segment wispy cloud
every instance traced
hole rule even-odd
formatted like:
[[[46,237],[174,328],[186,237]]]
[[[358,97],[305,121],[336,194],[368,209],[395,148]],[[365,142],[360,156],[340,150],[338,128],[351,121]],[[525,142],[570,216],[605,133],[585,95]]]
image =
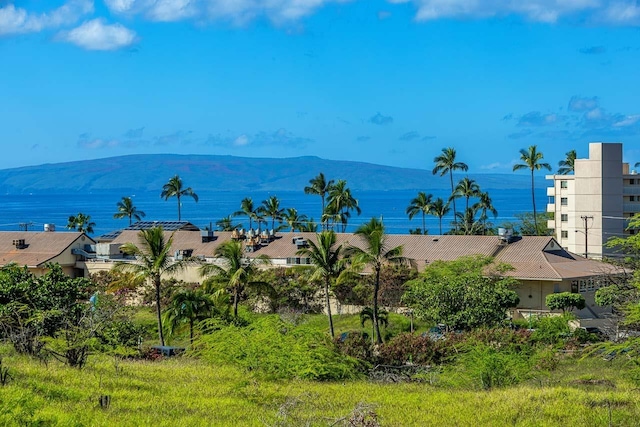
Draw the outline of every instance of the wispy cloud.
[[[277,24],[296,21],[310,15],[319,9],[329,4],[347,2],[352,0],[105,0],[105,3],[113,14],[140,15],[147,19],[155,21],[174,21],[191,20],[202,22],[220,20],[228,21],[240,25],[262,18],[266,18]]]
[[[115,50],[130,46],[136,41],[136,33],[120,24],[106,24],[103,18],[98,18],[86,22],[76,28],[69,31],[63,31],[58,34],[57,39],[69,42],[88,50]]]
[[[86,149],[94,150],[95,149],[112,148],[120,146],[120,142],[116,139],[106,138],[93,137],[88,133],[84,133],[79,135],[77,143],[78,147]]]
[[[591,46],[593,47],[588,47],[579,49],[579,52],[583,54],[592,55],[597,55],[606,53],[606,48],[603,46]]]
[[[143,136],[144,128],[145,127],[141,127],[139,128],[131,129],[124,133],[123,137],[133,139],[137,138],[141,138]]]
[[[569,101],[568,110],[574,112],[582,112],[591,110],[597,107],[599,102],[597,97],[582,97],[575,95]]]
[[[534,111],[527,113],[520,117],[517,122],[517,126],[525,127],[554,125],[560,122],[565,120],[565,118],[554,113],[550,113],[544,114],[537,111]]]
[[[534,132],[528,129],[525,129],[514,133],[509,134],[507,137],[510,139],[520,139],[528,136],[532,134]]]
[[[266,146],[290,147],[302,148],[314,142],[313,139],[297,136],[283,128],[269,132],[265,131],[258,132],[254,134],[242,134],[235,136],[211,135],[203,142],[206,145],[226,147]]]
[[[399,139],[400,141],[404,141],[406,142],[414,140],[419,138],[420,136],[418,132],[416,131],[410,131],[400,136]]]
[[[378,113],[371,117],[369,120],[370,123],[378,125],[387,125],[392,124],[394,120],[393,117],[389,116],[385,116],[378,112]]]
[[[366,142],[370,140],[372,138],[368,136],[360,136],[356,138],[357,143],[358,142]]]
[[[436,139],[437,137],[432,135],[428,135],[423,137],[422,136],[421,141],[425,142],[427,141]]]
[[[10,3],[3,7],[0,7],[0,35],[7,35],[31,33],[39,32],[48,29],[55,29],[67,25],[75,24],[80,18],[93,12],[94,6],[92,0],[70,0],[59,7],[48,12],[40,13],[32,13],[23,8],[18,7]]]

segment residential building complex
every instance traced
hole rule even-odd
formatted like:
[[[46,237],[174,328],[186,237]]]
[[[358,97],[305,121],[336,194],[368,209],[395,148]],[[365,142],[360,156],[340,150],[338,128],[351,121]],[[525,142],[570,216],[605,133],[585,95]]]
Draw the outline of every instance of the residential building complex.
[[[545,178],[553,181],[553,186],[546,189],[549,200],[546,210],[554,216],[548,222],[548,227],[553,230],[557,240],[565,250],[588,257],[599,258],[620,256],[615,250],[606,246],[607,240],[612,237],[633,234],[635,230],[626,230],[629,218],[640,212],[640,179],[635,170],[630,170],[628,163],[622,163],[622,143],[589,143],[589,159],[575,159],[574,175],[549,175]]]

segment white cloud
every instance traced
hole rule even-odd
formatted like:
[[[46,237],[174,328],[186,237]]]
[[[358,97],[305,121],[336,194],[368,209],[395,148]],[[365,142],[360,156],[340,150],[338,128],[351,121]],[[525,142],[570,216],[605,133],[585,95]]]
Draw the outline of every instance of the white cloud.
[[[86,22],[74,29],[58,34],[58,39],[67,41],[88,50],[116,50],[133,44],[136,40],[136,33],[120,24],[106,24],[102,18],[97,18]]]
[[[416,20],[421,21],[434,20],[444,18],[484,18],[496,16],[515,15],[522,16],[531,21],[550,23],[556,22],[560,18],[567,15],[593,11],[601,7],[601,0],[387,0],[391,3],[403,3],[412,2],[417,7]]]
[[[83,16],[92,13],[94,9],[92,0],[70,0],[58,8],[46,13],[32,13],[22,8],[17,8],[12,4],[8,4],[4,7],[0,7],[0,35],[23,34],[37,32],[51,28],[58,28],[65,25],[70,25],[76,22]]]
[[[233,145],[236,146],[244,146],[250,143],[249,138],[247,135],[243,134],[238,137],[233,141]]]
[[[221,20],[227,20],[238,24],[242,24],[263,16],[277,23],[295,21],[311,14],[321,7],[331,3],[343,3],[355,0],[104,0],[108,8],[114,13],[136,15],[141,15],[150,20],[157,21],[177,21],[191,19],[200,21]]]

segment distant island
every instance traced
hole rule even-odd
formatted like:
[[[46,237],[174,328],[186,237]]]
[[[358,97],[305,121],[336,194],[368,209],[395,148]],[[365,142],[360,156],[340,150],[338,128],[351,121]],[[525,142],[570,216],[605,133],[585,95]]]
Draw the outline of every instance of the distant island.
[[[430,170],[402,168],[361,162],[329,160],[311,156],[287,158],[255,158],[213,155],[144,154],[113,157],[91,160],[49,164],[0,170],[0,182],[2,194],[54,193],[58,194],[82,192],[119,191],[123,193],[141,191],[159,191],[170,177],[177,174],[199,191],[296,191],[308,185],[308,181],[321,171],[330,179],[345,179],[353,190],[368,191],[405,190],[419,189],[427,191],[449,189],[449,179],[432,174]],[[492,173],[458,173],[457,176],[468,176],[478,182],[483,189],[530,189],[530,175],[525,173],[496,174]],[[425,167],[431,168],[431,159],[425,159]],[[546,183],[540,178],[536,184],[542,188]]]

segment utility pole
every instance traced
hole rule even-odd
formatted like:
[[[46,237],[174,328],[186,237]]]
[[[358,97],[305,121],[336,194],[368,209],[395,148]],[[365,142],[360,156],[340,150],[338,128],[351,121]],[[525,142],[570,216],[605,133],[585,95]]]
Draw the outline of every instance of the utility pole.
[[[588,259],[588,221],[589,219],[593,220],[595,218],[592,216],[588,216],[584,215],[580,217],[584,222],[584,232],[583,232],[585,236],[585,258]],[[580,230],[576,230],[577,233]]]

